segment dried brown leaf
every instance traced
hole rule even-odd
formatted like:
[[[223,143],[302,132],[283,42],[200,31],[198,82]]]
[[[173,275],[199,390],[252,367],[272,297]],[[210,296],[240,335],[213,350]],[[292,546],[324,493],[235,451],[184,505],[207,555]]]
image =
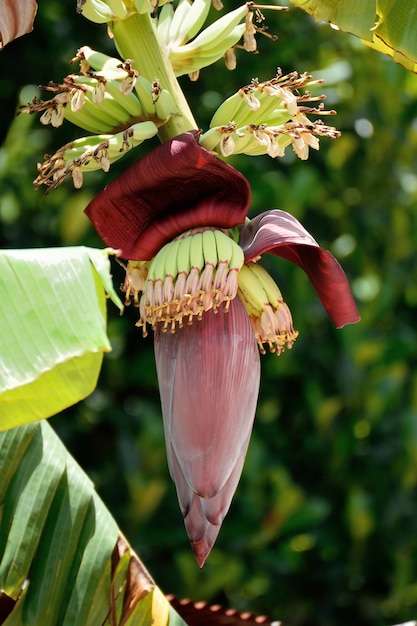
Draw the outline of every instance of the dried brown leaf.
[[[112,559],[112,578],[114,578],[118,564],[123,556],[128,553],[130,558],[127,572],[126,583],[124,590],[123,607],[120,621],[120,625],[125,623],[133,611],[140,600],[155,588],[155,583],[143,564],[133,550],[123,535],[119,533],[118,541],[113,552]]]

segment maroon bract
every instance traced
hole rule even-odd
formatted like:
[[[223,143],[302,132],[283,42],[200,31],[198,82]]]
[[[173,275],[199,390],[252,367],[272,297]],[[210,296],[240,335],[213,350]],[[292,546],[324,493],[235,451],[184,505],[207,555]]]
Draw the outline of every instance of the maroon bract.
[[[198,143],[198,133],[189,131],[157,147],[128,169],[108,185],[94,198],[85,211],[106,244],[121,251],[122,258],[133,260],[150,260],[163,245],[185,231],[197,227],[209,226],[221,228],[230,228],[245,221],[250,201],[250,188],[246,178],[236,170],[203,148]]]
[[[253,219],[241,230],[239,242],[244,252],[246,263],[258,259],[263,253],[268,252],[284,258],[300,267],[306,272],[326,311],[337,327],[340,328],[347,324],[357,322],[360,318],[345,273],[338,262],[329,251],[322,248],[296,218],[281,210],[270,210],[259,215]]]

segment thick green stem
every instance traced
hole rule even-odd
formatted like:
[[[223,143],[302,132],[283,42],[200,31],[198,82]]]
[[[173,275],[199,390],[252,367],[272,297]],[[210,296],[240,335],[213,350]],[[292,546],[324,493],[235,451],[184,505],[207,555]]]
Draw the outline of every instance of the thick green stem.
[[[170,61],[165,50],[159,41],[149,13],[135,14],[126,19],[114,22],[112,27],[116,48],[123,59],[130,59],[134,61],[133,67],[149,81],[159,80],[161,87],[169,91],[174,99],[175,105],[174,114],[167,123],[160,127],[158,134],[161,141],[166,141],[186,131],[199,129],[172,68]]]

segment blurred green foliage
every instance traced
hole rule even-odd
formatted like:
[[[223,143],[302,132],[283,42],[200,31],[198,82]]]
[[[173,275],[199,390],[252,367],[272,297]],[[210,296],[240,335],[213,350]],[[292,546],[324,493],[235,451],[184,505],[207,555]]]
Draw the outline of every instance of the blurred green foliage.
[[[328,94],[328,108],[337,108],[338,116],[329,120],[343,132],[340,140],[322,140],[320,153],[313,153],[308,162],[301,162],[289,151],[284,159],[235,157],[231,162],[249,178],[253,191],[253,214],[269,208],[281,208],[294,214],[340,261],[351,280],[362,318],[360,323],[336,332],[302,271],[280,259],[269,259],[269,268],[279,282],[300,335],[292,351],[264,357],[261,393],[254,431],[242,479],[216,545],[203,570],[199,570],[190,549],[167,468],[151,337],[144,341],[135,325],[137,311],[127,309],[124,317],[109,303],[109,334],[114,350],[106,357],[98,388],[87,400],[50,420],[66,444],[96,484],[101,496],[163,590],[196,600],[209,600],[282,619],[289,626],[384,626],[417,618],[417,269],[415,253],[417,242],[417,78],[349,36],[317,24],[298,9],[285,13],[267,13],[268,30],[279,35],[278,43],[265,38],[259,40],[260,55],[250,55],[238,49],[238,70],[229,73],[221,64],[203,71],[197,83],[181,80],[199,122],[205,128],[217,104],[256,75],[263,81],[273,76],[277,67],[326,77],[326,84],[316,89]],[[32,190],[36,161],[80,133],[68,124],[57,130],[42,127],[33,116],[13,117],[17,102],[32,99],[36,85],[63,78],[72,69],[66,64],[84,43],[111,53],[113,49],[104,27],[93,25],[75,14],[74,2],[41,1],[33,33],[8,45],[0,56],[0,133],[4,139],[0,152],[0,246],[19,247],[86,244],[102,245],[81,211],[95,192],[151,146],[146,144],[112,167],[110,173],[86,175],[83,190],[73,191],[70,182],[48,196]],[[115,283],[122,282],[121,269],[114,265]]]

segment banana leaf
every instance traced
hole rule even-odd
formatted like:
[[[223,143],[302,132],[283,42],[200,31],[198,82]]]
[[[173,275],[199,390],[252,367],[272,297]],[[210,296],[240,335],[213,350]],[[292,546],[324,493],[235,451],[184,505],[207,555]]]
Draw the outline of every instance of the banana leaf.
[[[0,433],[0,621],[5,626],[149,626],[187,626],[171,606],[120,532],[116,523],[96,493],[92,483],[68,452],[46,420]]]
[[[0,431],[51,416],[89,395],[95,387],[100,370],[104,351],[109,351],[111,347],[106,332],[106,292],[119,308],[124,308],[112,286],[108,252],[84,247],[61,248],[0,251]]]
[[[413,72],[417,72],[417,6],[415,0],[289,0],[295,5],[313,16],[316,20],[329,22],[341,30],[353,34],[362,39],[363,43],[381,52],[392,56],[394,60]]]

